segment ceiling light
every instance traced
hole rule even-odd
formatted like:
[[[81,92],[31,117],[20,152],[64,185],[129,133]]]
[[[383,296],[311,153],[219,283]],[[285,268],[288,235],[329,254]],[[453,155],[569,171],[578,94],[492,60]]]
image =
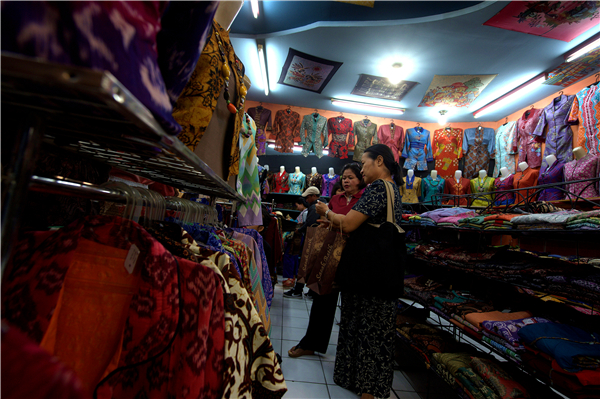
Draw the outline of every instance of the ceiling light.
[[[399,83],[403,80],[403,75],[402,64],[397,62],[393,64],[392,65],[389,71],[387,78],[390,83],[395,85]]]
[[[579,58],[598,47],[600,47],[600,34],[596,34],[590,39],[580,45],[565,55],[565,61],[568,63],[573,61]]]
[[[258,0],[251,0],[251,6],[254,18],[256,19],[258,17],[259,13],[259,5]]]
[[[494,111],[504,106],[514,100],[525,91],[529,92],[534,88],[542,84],[546,79],[546,73],[541,73],[543,74],[538,75],[532,79],[514,89],[482,107],[473,113],[474,118],[477,118]]]
[[[257,44],[257,46],[260,68],[261,72],[262,82],[264,89],[265,95],[269,95],[269,86],[267,74],[266,63],[266,55],[264,49],[264,45],[262,44]]]
[[[346,100],[335,99],[331,99],[332,104],[342,106],[348,107],[361,110],[375,110],[381,112],[385,112],[400,115],[404,114],[405,109],[385,106],[378,105]]]
[[[445,125],[447,122],[447,110],[441,110],[439,111],[438,124],[441,125]]]

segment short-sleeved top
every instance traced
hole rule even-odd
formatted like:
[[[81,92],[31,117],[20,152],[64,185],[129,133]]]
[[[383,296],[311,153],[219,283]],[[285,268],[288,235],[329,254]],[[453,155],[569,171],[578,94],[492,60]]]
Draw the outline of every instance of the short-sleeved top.
[[[352,196],[350,202],[348,202],[345,195],[343,194],[334,195],[331,199],[328,205],[329,209],[333,211],[334,213],[346,215],[353,207],[358,201],[362,195],[364,190],[359,190],[359,191]]]
[[[387,220],[387,195],[385,183],[381,180],[377,180],[366,188],[365,189],[361,197],[352,209],[368,216],[367,223],[380,224]],[[397,185],[393,183],[394,192],[395,196],[394,201],[394,210],[396,222],[399,224],[402,219],[401,196]]]

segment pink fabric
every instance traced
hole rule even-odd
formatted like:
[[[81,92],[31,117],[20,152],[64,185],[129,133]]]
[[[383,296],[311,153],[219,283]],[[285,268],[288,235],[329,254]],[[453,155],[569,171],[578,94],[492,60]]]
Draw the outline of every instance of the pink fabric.
[[[541,159],[541,143],[535,140],[537,136],[531,135],[535,130],[542,112],[542,109],[530,109],[525,112],[517,122],[517,129],[513,141],[513,152],[518,152],[518,162],[527,162],[530,168],[539,168],[542,162]]]
[[[587,154],[587,155],[578,160],[574,160],[568,163],[564,167],[564,175],[565,181],[572,181],[598,177],[598,168],[599,158],[591,154]],[[591,184],[584,182],[580,183],[568,184],[567,188],[570,193],[586,198],[596,197],[600,196],[598,191],[597,184]],[[572,196],[574,200],[576,197]],[[588,185],[588,187],[584,189]]]
[[[437,223],[451,223],[457,225],[459,224],[459,220],[464,218],[480,216],[475,212],[469,212],[463,214],[447,217],[443,217],[438,220]]]

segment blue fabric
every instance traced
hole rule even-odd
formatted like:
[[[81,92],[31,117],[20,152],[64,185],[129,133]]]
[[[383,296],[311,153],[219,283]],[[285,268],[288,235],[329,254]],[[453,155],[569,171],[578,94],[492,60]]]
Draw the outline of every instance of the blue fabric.
[[[587,356],[596,358],[600,358],[600,333],[589,333],[579,328],[563,324],[553,323],[537,324],[527,325],[521,328],[518,333],[524,343],[530,345],[534,341],[533,346],[556,359],[557,363],[564,369],[570,372],[577,372],[583,370],[574,361],[574,356]]]

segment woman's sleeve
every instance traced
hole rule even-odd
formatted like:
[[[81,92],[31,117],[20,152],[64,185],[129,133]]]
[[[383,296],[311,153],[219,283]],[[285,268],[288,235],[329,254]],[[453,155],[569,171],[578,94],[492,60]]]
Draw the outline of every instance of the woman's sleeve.
[[[387,213],[387,195],[384,183],[380,181],[376,181],[365,189],[364,192],[356,204],[354,205],[352,209],[365,215],[371,217],[381,214],[385,210]]]

